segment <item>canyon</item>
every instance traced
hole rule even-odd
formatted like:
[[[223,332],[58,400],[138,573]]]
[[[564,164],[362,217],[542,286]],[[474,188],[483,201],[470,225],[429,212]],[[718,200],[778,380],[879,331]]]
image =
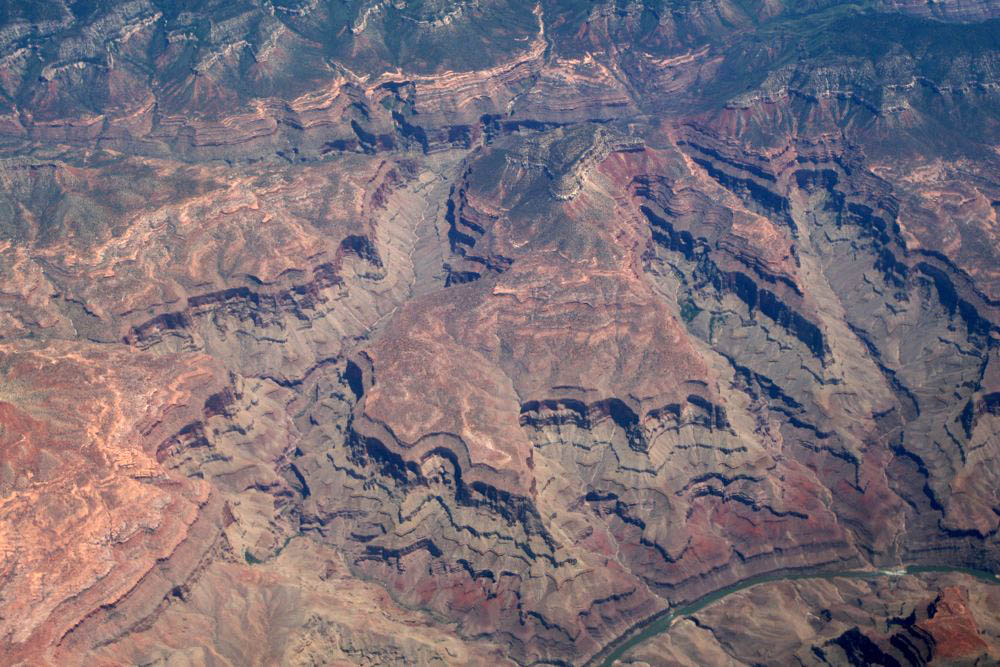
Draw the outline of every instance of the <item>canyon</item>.
[[[229,0],[46,1],[0,5],[0,657],[9,665],[591,664],[649,623],[738,584],[768,579],[689,613],[618,658],[621,664],[992,664],[1000,660],[1000,586],[962,572],[1000,573],[1000,6],[990,2],[653,0],[618,2]],[[796,579],[800,574],[870,572],[863,578]],[[874,576],[906,566],[914,576]]]

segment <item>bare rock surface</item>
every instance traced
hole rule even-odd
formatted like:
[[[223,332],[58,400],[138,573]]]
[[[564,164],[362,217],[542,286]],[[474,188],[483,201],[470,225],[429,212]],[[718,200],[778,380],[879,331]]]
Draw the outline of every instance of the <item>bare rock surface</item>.
[[[973,578],[960,575],[932,576],[923,575],[870,580],[834,579],[763,584],[735,594],[691,616],[676,620],[672,627],[615,664],[627,665],[676,665],[699,664],[737,665],[768,664],[932,664],[977,665],[995,663],[1000,649],[1000,634],[995,613],[997,587],[979,588]]]
[[[0,656],[4,664],[585,664],[650,619],[755,576],[920,566],[1000,570],[1000,322],[998,17],[991,2],[612,2],[426,1],[46,2],[0,6]],[[998,659],[997,588],[986,580],[945,573],[918,577],[778,582],[743,590],[687,618],[625,656],[637,664],[729,664],[782,663],[987,664]]]

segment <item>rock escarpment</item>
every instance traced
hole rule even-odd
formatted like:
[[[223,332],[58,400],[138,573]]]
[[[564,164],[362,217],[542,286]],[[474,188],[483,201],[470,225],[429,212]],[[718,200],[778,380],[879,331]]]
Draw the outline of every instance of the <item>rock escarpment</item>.
[[[0,568],[4,573],[0,652],[13,664],[207,662],[312,664],[330,658],[357,663],[580,664],[653,615],[754,575],[906,564],[999,568],[998,353],[995,17],[977,3],[936,2],[931,20],[913,3],[735,3],[716,1],[579,8],[555,3],[251,3],[180,10],[169,3],[133,2],[87,7],[54,2],[3,14],[0,186],[0,357]],[[890,633],[863,625],[840,583],[807,594],[792,586],[726,603],[774,607],[783,595],[838,624],[797,634],[782,655],[889,655],[994,656],[985,583],[948,581],[909,588],[873,582],[857,592],[862,610],[892,601],[921,612]],[[761,625],[738,640],[724,606],[653,646],[682,660],[746,660],[771,630]]]
[[[844,578],[765,584],[737,593],[712,606],[675,622],[669,631],[622,659],[621,664],[641,665],[662,663],[748,665],[766,661],[792,662],[808,665],[843,664],[987,664],[996,660],[998,634],[993,615],[986,611],[996,603],[996,588],[979,589],[972,577],[919,575],[896,579],[885,577],[871,581]],[[767,644],[745,642],[745,636],[767,637]]]

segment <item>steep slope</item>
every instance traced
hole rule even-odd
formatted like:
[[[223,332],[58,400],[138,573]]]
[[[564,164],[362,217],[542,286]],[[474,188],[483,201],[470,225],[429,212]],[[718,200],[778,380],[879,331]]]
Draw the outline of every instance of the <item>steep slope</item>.
[[[998,270],[998,19],[991,3],[656,2],[652,3],[96,3],[12,3],[1,10],[0,295],[0,547],[0,651],[10,664],[326,663],[582,664],[650,617],[756,575],[918,565],[1000,570],[1000,274]],[[934,637],[929,656],[995,657],[987,582],[942,577],[897,584],[780,585],[726,601],[629,658],[747,661],[784,615],[734,635],[734,623],[752,605],[826,609],[837,625],[805,629],[781,651],[842,661],[870,644],[898,662],[923,651],[851,618],[887,603],[921,611],[899,632]]]
[[[768,661],[812,665],[845,664],[952,664],[959,665],[990,664],[998,659],[996,616],[989,611],[996,606],[997,587],[979,588],[971,578],[956,575],[921,577],[887,578],[871,581],[843,578],[761,585],[677,622],[668,634],[663,634],[622,661],[622,664],[692,664],[747,665]],[[745,638],[753,636],[767,642],[748,642]]]

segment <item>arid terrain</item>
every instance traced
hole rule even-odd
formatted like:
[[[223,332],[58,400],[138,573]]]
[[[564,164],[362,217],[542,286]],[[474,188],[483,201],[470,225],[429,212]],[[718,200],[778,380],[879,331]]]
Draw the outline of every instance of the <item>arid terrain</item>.
[[[541,0],[40,0],[0,2],[0,664],[7,665],[666,665],[994,665],[1000,661],[1000,207],[1000,3],[989,0]],[[670,627],[615,655],[625,640],[674,612]]]

